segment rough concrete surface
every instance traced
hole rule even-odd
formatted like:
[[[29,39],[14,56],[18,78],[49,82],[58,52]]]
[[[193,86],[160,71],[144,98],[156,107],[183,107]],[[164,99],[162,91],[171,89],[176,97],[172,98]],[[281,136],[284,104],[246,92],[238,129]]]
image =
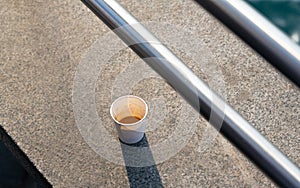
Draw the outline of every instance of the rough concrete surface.
[[[76,125],[72,101],[73,82],[77,67],[83,56],[93,43],[105,35],[110,30],[79,1],[72,0],[60,1],[18,0],[0,1],[0,42],[1,46],[0,61],[0,123],[46,178],[55,187],[125,187],[142,185],[172,187],[272,187],[276,186],[219,134],[205,151],[196,151],[206,122],[200,117],[197,123],[197,128],[187,145],[171,158],[155,166],[142,168],[127,167],[113,163],[97,154],[85,141]],[[193,1],[161,0],[148,0],[136,1],[122,0],[121,4],[141,21],[165,22],[182,28],[191,32],[196,37],[200,38],[212,55],[215,63],[222,72],[226,87],[226,100],[231,105],[297,164],[300,165],[300,91],[264,60]],[[171,134],[176,122],[174,118],[180,112],[179,97],[164,81],[157,78],[148,78],[138,83],[132,90],[132,94],[139,95],[149,102],[153,96],[161,96],[166,102],[166,109],[172,114],[166,118],[162,126],[146,133],[149,145],[157,143]],[[124,49],[110,59],[116,64],[104,68],[104,73],[99,76],[95,86],[95,99],[99,117],[110,125],[109,112],[111,85],[119,74],[125,67],[140,59],[128,49]],[[206,80],[197,63],[190,60],[174,48],[175,53],[187,62],[196,74]],[[112,134],[116,134],[111,125],[106,128]],[[165,33],[172,36],[176,33]]]

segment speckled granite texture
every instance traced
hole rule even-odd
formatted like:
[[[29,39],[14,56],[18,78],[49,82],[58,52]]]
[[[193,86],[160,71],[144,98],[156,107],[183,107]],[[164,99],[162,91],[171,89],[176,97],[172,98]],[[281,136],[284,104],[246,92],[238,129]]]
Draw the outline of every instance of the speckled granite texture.
[[[196,147],[204,120],[199,118],[199,127],[187,145],[169,160],[147,169],[129,169],[106,160],[93,151],[82,137],[76,125],[73,111],[72,98],[73,81],[77,66],[88,48],[98,39],[105,35],[109,30],[101,21],[78,0],[56,1],[24,0],[14,1],[0,1],[0,42],[1,46],[0,61],[0,123],[7,132],[46,178],[55,187],[125,187],[137,185],[149,185],[149,181],[152,186],[179,187],[274,187],[273,183],[269,180],[247,160],[220,135],[205,152],[197,152]],[[216,63],[223,73],[227,92],[227,101],[271,141],[293,160],[296,164],[300,165],[300,91],[265,61],[200,7],[191,1],[163,0],[146,0],[138,1],[122,0],[121,3],[141,21],[165,22],[182,27],[203,40],[213,55]],[[108,108],[111,101],[101,99],[108,94],[108,87],[115,77],[115,73],[120,72],[125,65],[117,62],[115,66],[107,68],[107,73],[98,78],[96,89],[96,102],[102,108],[98,110],[108,122]],[[167,99],[176,94],[161,80],[150,79],[138,84],[133,90],[133,94],[139,95],[146,99],[158,92]],[[128,49],[121,52],[119,56],[115,57],[116,61],[129,63],[138,58]],[[163,128],[149,134],[148,141],[151,145],[153,140],[168,136],[169,129]],[[176,100],[169,105],[172,112],[178,110]],[[197,75],[202,76],[197,67],[189,63]],[[166,123],[172,125],[173,121],[169,119]],[[157,183],[152,185],[151,180]]]

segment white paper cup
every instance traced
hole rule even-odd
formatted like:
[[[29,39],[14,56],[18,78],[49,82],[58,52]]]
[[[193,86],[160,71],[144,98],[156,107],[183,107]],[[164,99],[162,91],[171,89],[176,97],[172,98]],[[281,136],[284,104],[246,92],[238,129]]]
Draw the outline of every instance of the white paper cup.
[[[148,111],[148,106],[144,100],[136,96],[131,95],[127,95],[118,98],[113,102],[111,106],[110,111],[111,116],[115,123],[118,133],[118,135],[121,141],[128,144],[133,144],[139,142],[143,138],[145,130],[146,122],[146,118]]]

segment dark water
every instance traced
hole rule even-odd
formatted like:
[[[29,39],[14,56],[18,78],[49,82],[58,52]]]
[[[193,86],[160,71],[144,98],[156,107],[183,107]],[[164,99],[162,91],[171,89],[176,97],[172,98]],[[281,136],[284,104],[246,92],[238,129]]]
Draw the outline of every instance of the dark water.
[[[0,140],[0,188],[34,188],[38,187],[38,185],[34,180],[20,164],[19,162]]]
[[[294,41],[300,45],[300,0],[246,0],[247,2],[260,12],[266,17],[274,24],[284,32]]]

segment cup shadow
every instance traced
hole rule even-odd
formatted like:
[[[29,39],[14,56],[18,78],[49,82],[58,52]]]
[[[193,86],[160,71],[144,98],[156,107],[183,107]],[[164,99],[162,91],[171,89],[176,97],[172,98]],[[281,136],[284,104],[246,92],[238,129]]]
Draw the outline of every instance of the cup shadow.
[[[156,165],[151,151],[148,142],[146,135],[144,135],[143,139],[137,143],[135,144],[127,144],[120,141],[120,143],[124,160],[126,167],[127,174],[131,188],[142,187],[163,187],[162,181]],[[139,158],[138,160],[141,167],[135,167],[131,166],[133,158],[134,158],[133,155]],[[144,147],[143,152],[139,152],[139,150],[135,150],[129,149],[133,147]],[[142,164],[155,164],[150,166],[145,166]],[[135,165],[138,166],[140,165]]]

